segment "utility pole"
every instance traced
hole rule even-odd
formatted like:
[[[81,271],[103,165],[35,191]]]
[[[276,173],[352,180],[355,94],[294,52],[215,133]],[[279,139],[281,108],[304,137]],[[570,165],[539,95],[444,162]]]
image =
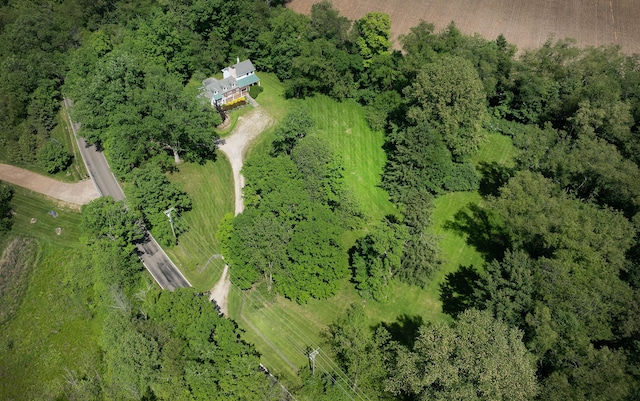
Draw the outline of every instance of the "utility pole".
[[[164,211],[164,213],[168,218],[171,226],[172,232],[177,243],[177,238],[175,232],[173,224],[173,219],[172,221],[171,212],[176,208],[172,207],[169,209]]]
[[[319,349],[317,349],[313,351],[308,354],[310,360],[312,372],[312,376],[313,375],[315,374],[315,358],[318,354],[319,353]]]

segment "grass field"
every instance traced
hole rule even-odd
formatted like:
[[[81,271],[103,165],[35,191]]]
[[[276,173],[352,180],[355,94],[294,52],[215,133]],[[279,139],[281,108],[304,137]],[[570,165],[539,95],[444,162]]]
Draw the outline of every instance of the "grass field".
[[[34,265],[27,266],[31,271],[27,273],[22,299],[14,300],[18,307],[10,320],[0,326],[0,399],[13,400],[54,399],[60,394],[68,373],[81,374],[98,365],[99,357],[98,341],[101,323],[86,306],[85,299],[80,295],[76,295],[67,285],[69,277],[66,273],[71,266],[83,269],[79,238],[80,213],[58,208],[56,204],[17,187],[11,204],[15,212],[13,228],[3,242],[3,246],[15,237],[32,237],[38,242]],[[56,219],[46,213],[53,209],[59,214]],[[58,236],[55,232],[56,227],[62,227],[62,234]],[[32,217],[38,220],[34,223],[29,222]]]
[[[297,382],[296,369],[307,364],[305,353],[308,347],[324,346],[323,332],[351,303],[363,303],[372,328],[382,323],[434,321],[448,320],[449,316],[442,313],[442,304],[440,300],[440,285],[448,273],[456,271],[461,266],[474,266],[481,269],[484,262],[483,256],[472,246],[468,244],[465,234],[447,228],[447,223],[453,221],[455,214],[473,204],[482,204],[482,198],[478,192],[450,193],[437,199],[432,217],[433,222],[432,231],[440,237],[439,243],[446,261],[426,289],[393,282],[391,301],[384,303],[365,301],[360,297],[352,284],[345,280],[337,295],[325,301],[311,300],[307,305],[300,305],[280,297],[275,302],[263,307],[264,300],[259,294],[242,294],[237,290],[232,291],[230,299],[230,313],[246,331],[245,338],[254,344],[263,355],[263,362],[275,374],[293,383]],[[358,160],[365,155],[356,148],[365,149],[374,155],[379,146],[371,148],[364,146],[358,141],[349,142],[350,137],[344,134],[345,126],[354,126],[353,117],[358,115],[357,105],[353,105],[351,110],[326,98],[313,98],[305,101],[311,108],[316,119],[325,113],[337,113],[336,109],[342,107],[346,109],[342,116],[343,121],[331,129],[331,123],[320,121],[319,125],[343,154],[356,154],[351,160]],[[515,151],[509,138],[496,134],[490,134],[477,155],[476,162],[511,164]],[[363,184],[358,188],[368,196],[360,195],[364,199],[369,199],[369,205],[375,205],[376,190],[372,179],[368,186]],[[357,175],[367,175],[355,161],[351,166]],[[322,362],[327,368],[330,364],[326,359]]]
[[[354,193],[357,202],[371,221],[378,221],[388,214],[395,214],[396,210],[388,199],[388,193],[379,187],[383,168],[386,162],[386,156],[382,147],[384,143],[384,132],[373,132],[368,126],[365,120],[363,108],[353,101],[337,102],[323,95],[318,95],[304,100],[304,105],[309,108],[315,122],[316,135],[320,136],[328,140],[336,153],[341,156],[344,164],[345,185]]]
[[[440,236],[440,244],[447,261],[428,287],[422,288],[393,282],[391,302],[383,303],[363,300],[349,281],[344,281],[338,294],[325,301],[311,300],[307,305],[300,305],[280,297],[268,303],[257,291],[243,292],[233,287],[229,296],[229,313],[245,331],[244,338],[255,345],[262,355],[263,363],[275,374],[289,383],[297,383],[296,371],[307,363],[306,348],[324,345],[323,332],[352,303],[364,303],[371,327],[384,323],[391,324],[398,321],[436,321],[449,319],[442,311],[440,296],[440,285],[447,273],[457,270],[460,265],[481,267],[484,262],[482,255],[467,243],[465,235],[447,228],[457,212],[482,201],[482,197],[475,192],[450,194],[436,199],[436,207],[432,216],[434,233]],[[343,158],[346,184],[351,190],[371,223],[396,210],[378,186],[385,161],[383,133],[371,131],[366,124],[362,107],[353,102],[337,102],[325,96],[316,96],[301,100],[288,100],[283,97],[284,88],[272,74],[260,74],[265,90],[257,100],[277,122],[289,108],[299,104],[309,109],[316,124],[314,134],[327,139],[337,154]],[[207,264],[210,257],[218,252],[215,230],[225,211],[232,211],[233,194],[230,168],[221,160],[204,166],[182,165],[179,173],[171,177],[172,181],[181,182],[194,201],[194,210],[186,215],[191,231],[184,235],[180,245],[169,251],[171,257],[180,264],[191,282],[201,289],[210,289],[219,276],[222,266],[220,259],[213,259]],[[474,162],[510,163],[515,152],[509,138],[491,133],[478,154]],[[248,154],[268,151],[274,130],[267,130],[256,141]],[[349,234],[345,242],[347,249],[363,232]],[[318,364],[330,364],[326,359]]]
[[[233,213],[234,207],[233,179],[230,165],[222,153],[218,152],[216,162],[209,161],[203,165],[188,163],[180,165],[178,172],[168,176],[172,182],[178,182],[190,196],[193,202],[193,208],[183,216],[189,228],[187,232],[180,236],[179,245],[166,250],[171,259],[178,265],[183,273],[196,288],[203,291],[211,289],[220,276],[224,264],[222,260],[213,256],[220,253],[216,234],[219,223],[226,213]]]
[[[0,378],[0,399],[15,400],[53,399],[61,393],[67,372],[89,372],[92,366],[98,366],[99,352],[97,341],[100,333],[101,321],[93,317],[91,311],[86,308],[81,297],[73,296],[65,286],[65,268],[60,267],[74,263],[82,264],[79,253],[76,249],[42,242],[40,247],[38,261],[31,275],[28,288],[20,306],[13,319],[0,327]]]

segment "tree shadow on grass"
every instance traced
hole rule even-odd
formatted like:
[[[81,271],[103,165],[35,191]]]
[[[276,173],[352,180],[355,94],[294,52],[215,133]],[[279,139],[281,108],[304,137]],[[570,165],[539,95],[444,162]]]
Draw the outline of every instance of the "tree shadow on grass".
[[[479,191],[482,196],[499,196],[499,190],[515,173],[515,169],[503,165],[496,162],[486,163],[488,162],[480,162],[478,169],[482,176],[479,186]]]
[[[390,333],[392,339],[410,348],[412,348],[418,333],[419,329],[424,323],[422,316],[417,315],[411,316],[407,314],[403,314],[398,317],[396,321],[391,323],[382,322],[382,326]]]
[[[444,228],[454,231],[463,236],[466,236],[466,242],[470,245],[474,246],[484,257],[488,261],[496,259],[501,261],[504,256],[504,252],[508,244],[508,240],[506,235],[500,226],[495,222],[493,217],[490,212],[482,208],[476,204],[469,204],[466,209],[462,209],[454,215],[454,221],[445,221]]]
[[[455,318],[466,309],[476,306],[475,288],[477,287],[477,282],[480,278],[480,274],[471,266],[467,267],[460,264],[459,270],[446,275],[445,280],[440,286],[440,299],[443,305],[443,312]]]

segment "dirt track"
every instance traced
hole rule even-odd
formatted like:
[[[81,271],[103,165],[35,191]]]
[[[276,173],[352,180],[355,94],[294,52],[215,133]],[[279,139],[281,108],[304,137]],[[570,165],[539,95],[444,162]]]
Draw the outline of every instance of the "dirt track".
[[[86,180],[76,183],[66,183],[55,180],[24,169],[9,165],[4,164],[0,164],[0,179],[9,183],[23,187],[69,204],[78,206],[86,204],[100,196],[91,180]]]
[[[242,189],[244,186],[244,178],[240,172],[242,168],[244,155],[249,146],[252,141],[272,123],[272,121],[268,114],[263,109],[258,106],[246,115],[239,118],[236,126],[232,134],[228,137],[224,138],[219,148],[227,157],[232,168],[234,178],[235,200],[235,214],[237,215],[243,211],[243,206]]]
[[[421,20],[434,23],[437,32],[453,20],[462,32],[469,34],[478,33],[488,39],[494,39],[501,33],[521,50],[540,47],[552,34],[556,39],[567,38],[575,38],[580,46],[598,46],[606,44],[617,44],[627,53],[640,53],[640,2],[636,0],[384,0],[331,0],[335,7],[344,15],[352,19],[358,19],[372,11],[384,12],[390,15],[392,22],[392,34],[394,38],[407,32]],[[293,0],[287,6],[298,12],[309,14],[312,5],[320,0]],[[397,40],[394,45],[399,48]]]
[[[226,316],[228,316],[228,294],[231,288],[231,284],[228,273],[228,265],[225,265],[223,272],[220,279],[216,284],[211,290],[209,299],[212,301],[215,300],[219,307],[221,312]]]

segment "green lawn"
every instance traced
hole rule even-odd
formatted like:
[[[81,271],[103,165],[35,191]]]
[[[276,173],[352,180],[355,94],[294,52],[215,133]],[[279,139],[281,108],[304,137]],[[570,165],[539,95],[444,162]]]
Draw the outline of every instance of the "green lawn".
[[[12,229],[12,233],[20,236],[37,237],[39,241],[58,246],[75,247],[80,247],[80,213],[71,209],[62,207],[41,195],[17,186],[11,186],[14,191],[11,207],[14,213]],[[52,210],[57,214],[55,218],[48,212]],[[56,232],[57,228],[61,229],[59,236]]]
[[[363,108],[353,101],[337,102],[325,96],[318,95],[304,100],[304,105],[309,108],[315,123],[316,135],[326,138],[331,144],[335,152],[343,159],[344,167],[345,183],[353,192],[358,203],[371,221],[378,221],[388,214],[396,214],[395,209],[388,199],[388,193],[379,187],[384,166],[386,162],[386,156],[382,147],[384,143],[384,133],[371,131],[365,120]]]
[[[83,295],[75,294],[67,283],[70,276],[65,273],[73,266],[82,270],[85,262],[81,256],[79,236],[80,214],[70,210],[60,209],[56,204],[16,186],[11,206],[15,212],[12,230],[2,243],[6,244],[14,236],[35,238],[37,242],[37,253],[26,277],[26,283],[15,283],[26,287],[22,299],[10,301],[18,307],[10,320],[0,326],[0,399],[16,400],[53,399],[60,394],[68,372],[83,374],[98,365],[99,357],[98,339],[100,334],[101,318],[93,316],[94,311],[88,309]],[[48,214],[48,210],[55,210],[59,216],[54,218]],[[55,233],[56,226],[62,228],[61,236]],[[36,218],[36,222],[31,224],[31,218]]]
[[[213,256],[220,253],[219,244],[216,238],[216,234],[220,221],[226,213],[234,213],[234,199],[233,178],[230,165],[222,153],[218,151],[216,162],[209,161],[203,165],[186,163],[179,166],[179,172],[169,175],[170,181],[179,183],[190,196],[193,202],[193,208],[183,216],[189,228],[187,232],[180,236],[179,244],[171,249],[166,249],[169,256],[180,268],[183,273],[195,287],[203,291],[211,289],[220,276],[224,264],[222,260]]]
[[[482,144],[478,152],[472,157],[472,161],[477,165],[481,162],[488,163],[494,162],[507,167],[514,167],[514,159],[518,152],[518,151],[514,146],[511,139],[507,136],[497,133],[491,133],[487,135],[487,141]]]
[[[278,121],[285,115],[287,110],[290,105],[290,100],[285,99],[284,95],[285,87],[278,79],[274,73],[258,73],[261,81],[260,84],[264,89],[255,100],[262,107],[269,113],[271,117]]]

